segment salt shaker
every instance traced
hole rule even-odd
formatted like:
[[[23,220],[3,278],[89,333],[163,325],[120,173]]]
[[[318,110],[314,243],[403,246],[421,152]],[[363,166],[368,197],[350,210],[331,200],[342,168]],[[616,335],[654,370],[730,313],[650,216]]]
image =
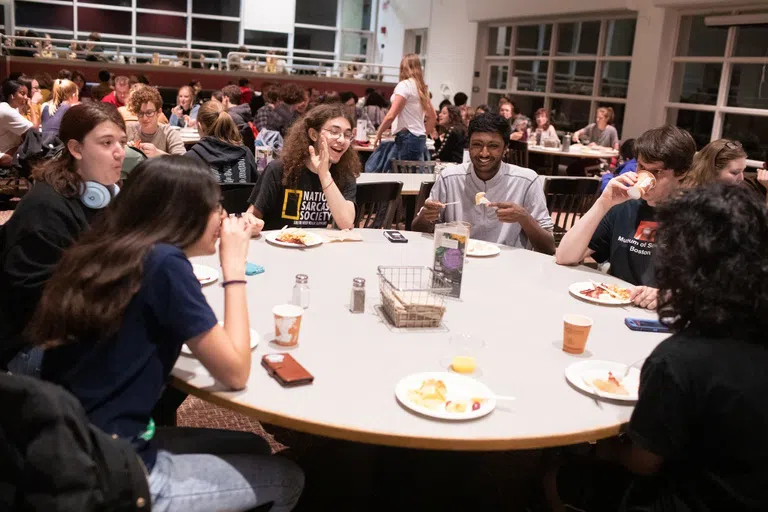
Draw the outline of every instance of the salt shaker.
[[[292,301],[294,305],[307,309],[309,307],[310,297],[310,289],[308,283],[308,276],[304,274],[297,274],[293,292]]]
[[[350,312],[355,313],[363,313],[365,309],[365,279],[361,278],[354,278],[351,294],[350,305]]]

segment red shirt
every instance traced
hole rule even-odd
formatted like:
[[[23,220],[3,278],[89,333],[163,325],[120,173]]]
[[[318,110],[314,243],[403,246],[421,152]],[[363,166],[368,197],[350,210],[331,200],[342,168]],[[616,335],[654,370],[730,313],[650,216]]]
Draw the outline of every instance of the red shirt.
[[[117,98],[114,90],[107,95],[102,98],[102,102],[111,104],[117,107],[121,107],[125,105],[124,104],[119,102]]]
[[[252,100],[253,93],[252,89],[246,86],[242,86],[240,87],[241,95],[240,104],[245,104],[250,103],[251,98]]]

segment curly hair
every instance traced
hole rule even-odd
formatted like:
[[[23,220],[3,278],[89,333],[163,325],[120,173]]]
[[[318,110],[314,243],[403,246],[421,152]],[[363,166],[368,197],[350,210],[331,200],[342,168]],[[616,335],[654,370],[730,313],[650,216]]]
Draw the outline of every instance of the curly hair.
[[[453,131],[461,133],[465,133],[465,126],[462,117],[461,111],[458,107],[451,105],[447,105],[442,108],[447,108],[449,118],[447,127],[440,125],[438,128],[441,133],[447,133]]]
[[[148,103],[152,103],[158,112],[162,110],[162,98],[156,87],[139,84],[136,84],[130,94],[127,105],[128,110],[135,114],[139,113],[143,104]]]
[[[304,90],[296,84],[292,83],[286,83],[281,86],[279,94],[281,100],[287,105],[295,105],[303,102],[305,98]]]
[[[300,175],[306,167],[306,162],[309,157],[309,147],[315,145],[308,134],[310,129],[320,132],[324,124],[331,119],[343,117],[353,126],[354,122],[350,117],[341,104],[324,104],[316,107],[294,122],[285,138],[284,146],[281,151],[283,166],[283,185],[293,187],[297,186]],[[331,165],[331,174],[340,189],[343,189],[344,185],[356,179],[361,170],[361,164],[356,151],[349,148],[344,153],[338,163]]]
[[[657,209],[656,277],[659,287],[658,312],[660,320],[675,332],[686,330],[708,337],[733,337],[765,343],[768,326],[768,208],[746,187],[724,184],[715,184],[686,190]]]

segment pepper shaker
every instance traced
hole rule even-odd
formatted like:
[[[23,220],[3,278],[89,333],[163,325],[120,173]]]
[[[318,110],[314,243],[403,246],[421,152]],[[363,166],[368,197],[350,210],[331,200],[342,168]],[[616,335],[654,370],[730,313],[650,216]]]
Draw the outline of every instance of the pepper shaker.
[[[365,279],[361,278],[354,278],[351,294],[350,305],[350,312],[355,313],[363,313],[365,309]]]

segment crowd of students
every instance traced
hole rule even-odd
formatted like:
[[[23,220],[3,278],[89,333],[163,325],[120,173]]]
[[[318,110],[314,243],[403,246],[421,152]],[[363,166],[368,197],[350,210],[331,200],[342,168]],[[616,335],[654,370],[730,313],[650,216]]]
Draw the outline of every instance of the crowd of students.
[[[300,467],[270,453],[257,436],[209,430],[155,428],[152,413],[184,343],[219,382],[235,390],[246,386],[251,369],[245,263],[249,239],[262,230],[286,226],[353,228],[360,161],[352,145],[357,104],[353,96],[328,99],[291,85],[265,90],[255,117],[239,86],[228,86],[198,107],[193,86],[181,88],[169,122],[197,127],[202,140],[185,153],[177,131],[159,121],[162,103],[157,89],[141,83],[104,94],[105,101],[79,102],[79,88],[68,79],[58,79],[42,113],[56,121],[61,150],[33,168],[34,185],[0,231],[0,366],[17,374],[35,375],[63,386],[81,401],[91,422],[106,432],[130,441],[146,467],[155,510],[246,510],[272,502],[272,511],[290,510],[299,499],[304,481]],[[765,189],[758,195],[743,184],[747,156],[737,141],[715,140],[698,152],[691,134],[674,126],[655,127],[621,148],[628,161],[620,174],[609,179],[596,202],[555,247],[551,217],[536,172],[503,162],[508,142],[528,124],[511,109],[476,112],[465,128],[461,110],[449,104],[434,112],[415,56],[407,56],[388,112],[378,119],[377,139],[392,127],[397,153],[415,158],[424,153],[426,134],[441,126],[440,151],[452,152],[465,138],[470,161],[443,169],[412,227],[415,231],[432,232],[436,222],[469,221],[473,238],[554,255],[557,265],[576,265],[588,257],[611,266],[607,272],[631,284],[634,305],[656,311],[675,334],[656,348],[643,366],[639,399],[624,440],[600,444],[602,459],[561,461],[548,480],[548,497],[554,511],[568,504],[585,510],[665,510],[663,503],[675,503],[673,510],[765,510],[768,506],[766,461],[768,423],[765,331],[768,326],[768,209]],[[8,79],[4,85],[2,148],[18,143],[42,116],[31,113],[30,95],[39,94],[34,85]],[[217,240],[225,290],[224,325],[219,325],[192,271],[189,257],[216,253]],[[285,137],[281,155],[258,176],[251,152],[243,145],[242,128],[253,121]],[[221,208],[219,183],[255,183],[246,213],[232,218]],[[598,121],[583,130],[591,140],[615,146],[609,111],[598,111]],[[129,141],[149,157],[120,182]],[[651,173],[657,183],[643,198],[631,200],[627,191],[638,181],[638,173]],[[537,128],[550,132],[548,113],[537,112]],[[476,193],[484,191],[491,204],[476,205]],[[759,171],[758,183],[768,185],[768,170]],[[372,93],[371,112],[380,100]]]

